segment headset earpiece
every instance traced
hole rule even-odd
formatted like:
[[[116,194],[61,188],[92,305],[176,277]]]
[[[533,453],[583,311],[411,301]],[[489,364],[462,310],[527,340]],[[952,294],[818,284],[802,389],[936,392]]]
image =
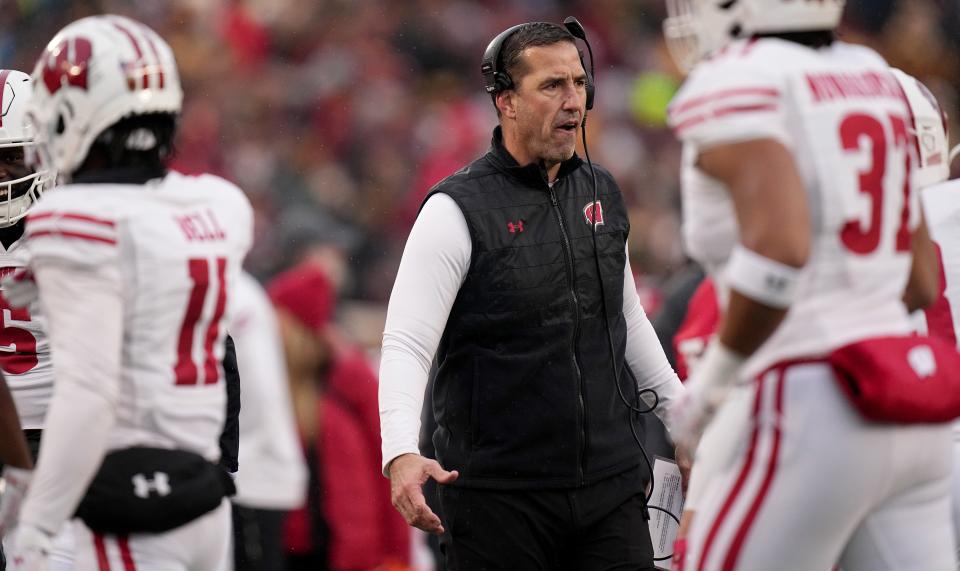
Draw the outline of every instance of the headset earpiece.
[[[519,24],[506,29],[491,40],[484,53],[481,66],[481,72],[484,78],[485,89],[488,93],[493,94],[514,87],[511,76],[501,69],[500,53],[504,43],[514,32],[527,24]]]

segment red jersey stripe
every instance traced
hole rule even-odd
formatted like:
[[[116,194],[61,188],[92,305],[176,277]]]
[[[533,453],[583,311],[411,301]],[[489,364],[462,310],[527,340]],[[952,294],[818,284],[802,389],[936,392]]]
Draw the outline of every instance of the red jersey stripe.
[[[84,233],[65,230],[48,230],[28,231],[28,237],[32,239],[40,237],[51,236],[91,241],[103,243],[111,245],[116,245],[116,240],[112,238]]]
[[[671,117],[676,117],[676,116],[711,102],[734,97],[757,96],[771,98],[780,98],[780,92],[777,88],[769,87],[750,87],[748,88],[735,88],[722,90],[691,99],[681,103],[675,107],[669,107],[668,112]]]
[[[111,228],[115,227],[115,222],[110,220],[95,217],[90,215],[64,212],[49,212],[39,214],[29,215],[27,218],[28,222],[49,219],[56,219],[73,220],[87,222]]]
[[[712,119],[720,118],[729,115],[738,113],[761,112],[768,112],[777,110],[777,104],[758,104],[754,105],[734,106],[719,109],[709,114],[698,116],[683,122],[674,127],[675,132],[680,135],[683,131]]]

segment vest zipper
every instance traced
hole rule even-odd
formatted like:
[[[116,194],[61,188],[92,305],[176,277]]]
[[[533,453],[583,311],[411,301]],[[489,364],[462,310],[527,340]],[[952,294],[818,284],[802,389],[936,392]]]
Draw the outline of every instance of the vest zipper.
[[[585,454],[586,438],[586,415],[584,398],[583,379],[578,353],[578,347],[580,324],[580,304],[576,289],[576,277],[572,249],[566,229],[563,217],[556,194],[553,188],[549,187],[550,198],[559,224],[564,249],[566,253],[570,292],[575,316],[575,325],[571,342],[572,346],[572,358],[576,374],[578,405],[578,435],[579,439],[577,453],[577,486],[583,485],[584,480],[583,459]]]

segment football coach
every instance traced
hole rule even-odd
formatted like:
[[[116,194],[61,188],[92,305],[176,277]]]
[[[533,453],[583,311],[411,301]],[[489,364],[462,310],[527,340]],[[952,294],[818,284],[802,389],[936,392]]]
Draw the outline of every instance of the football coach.
[[[389,303],[380,368],[380,408],[384,473],[391,479],[393,503],[411,525],[433,533],[447,532],[442,542],[449,570],[606,569],[654,569],[644,493],[647,475],[634,431],[637,411],[659,402],[655,412],[663,419],[685,391],[667,360],[639,300],[627,257],[628,215],[619,188],[608,171],[596,166],[596,190],[589,167],[574,152],[594,90],[573,35],[563,25],[531,22],[507,29],[490,43],[481,68],[499,118],[488,152],[435,186],[426,199],[408,239]],[[424,392],[434,356],[438,364],[434,393],[436,462],[419,455],[418,436]],[[420,487],[430,477],[439,483],[442,520],[427,507]],[[638,396],[643,388],[656,392],[657,399]]]

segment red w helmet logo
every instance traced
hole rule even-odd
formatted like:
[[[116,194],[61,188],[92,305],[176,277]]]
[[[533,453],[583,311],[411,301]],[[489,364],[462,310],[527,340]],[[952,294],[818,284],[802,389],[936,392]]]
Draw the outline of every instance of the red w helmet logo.
[[[92,46],[90,41],[84,38],[66,38],[44,54],[45,64],[42,74],[43,82],[51,95],[57,93],[62,87],[71,86],[86,90],[88,81],[88,66],[92,53]]]
[[[583,211],[586,224],[591,225],[599,226],[604,224],[604,219],[602,205],[600,201],[592,202],[584,206]]]

